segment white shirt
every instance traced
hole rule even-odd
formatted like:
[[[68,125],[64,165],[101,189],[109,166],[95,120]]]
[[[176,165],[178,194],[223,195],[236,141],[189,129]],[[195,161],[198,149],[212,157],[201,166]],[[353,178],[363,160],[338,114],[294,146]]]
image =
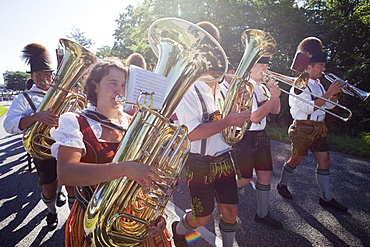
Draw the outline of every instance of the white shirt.
[[[3,124],[5,131],[10,134],[16,134],[21,133],[25,130],[20,130],[19,127],[20,120],[24,117],[31,115],[34,111],[23,94],[22,92],[15,97],[10,106]],[[28,92],[27,92],[31,99],[37,110],[44,96],[35,94],[32,94],[32,92],[45,93],[47,92],[41,89],[39,89],[34,84]]]
[[[61,145],[70,147],[79,148],[83,149],[83,157],[86,153],[85,145],[83,139],[83,134],[81,133],[79,124],[76,115],[77,117],[78,113],[68,112],[61,115],[59,119],[59,123],[58,128],[51,133],[51,137],[56,141],[51,147],[51,153],[56,159],[58,155],[59,146]],[[102,128],[101,124],[86,117],[88,123],[97,139],[101,142],[105,142],[105,140],[100,139],[102,132]],[[118,110],[120,110],[120,119],[122,124],[121,126],[126,129],[128,129],[130,116],[122,111],[122,107]],[[87,109],[92,111],[96,111],[96,107],[91,105]]]
[[[248,81],[253,85],[254,89],[253,98],[252,109],[251,111],[252,113],[258,110],[258,102],[262,102],[266,100],[268,100],[271,95],[269,91],[266,86],[259,82],[255,82],[252,78]],[[255,131],[264,130],[266,126],[266,117],[265,117],[258,123],[252,123],[248,131]]]
[[[199,125],[203,123],[202,116],[203,112],[200,100],[196,91],[193,85],[187,92],[184,97],[179,104],[175,112],[178,118],[179,124],[183,124],[187,126],[189,133],[195,129]],[[217,83],[216,88],[216,96],[214,97],[212,92],[212,88],[205,83],[198,80],[195,85],[199,90],[205,103],[208,113],[210,114],[218,110],[220,111],[224,104],[224,99],[221,93],[222,90],[225,97],[226,95],[226,90],[223,90]],[[218,133],[207,138],[205,155],[215,156],[216,153],[219,153],[230,148],[230,146],[223,140],[222,133]],[[191,142],[191,148],[190,152],[193,153],[201,154],[201,144],[202,140],[199,140]]]
[[[318,109],[314,111],[314,106],[308,104],[292,96],[289,96],[289,104],[291,108],[290,111],[293,119],[297,120],[311,120],[320,122],[325,120],[325,112]],[[313,104],[314,104],[314,100],[312,99],[311,94],[304,92],[310,92],[318,96],[321,96],[326,93],[326,91],[318,79],[317,80],[309,79],[308,84],[304,91],[297,96]],[[332,109],[336,106],[327,102],[322,106],[326,109]],[[290,93],[294,94],[294,89],[292,86]],[[311,118],[307,119],[309,114]]]
[[[226,90],[228,90],[230,85],[225,79],[218,85],[222,86],[220,87]]]

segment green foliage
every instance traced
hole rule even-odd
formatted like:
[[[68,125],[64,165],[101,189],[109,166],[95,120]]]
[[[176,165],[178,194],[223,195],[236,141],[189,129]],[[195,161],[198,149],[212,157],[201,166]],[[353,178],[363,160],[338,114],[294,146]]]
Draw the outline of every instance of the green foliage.
[[[5,87],[8,89],[11,89],[15,91],[18,90],[25,90],[26,88],[26,82],[30,77],[31,76],[27,73],[23,72],[16,71],[18,72],[12,72],[7,74],[4,79],[5,83]]]
[[[0,117],[5,114],[8,110],[6,107],[0,106]]]
[[[370,84],[368,80],[370,76],[370,5],[368,0],[226,0],[208,0],[204,1],[192,0],[179,1],[159,0],[144,0],[136,7],[129,5],[116,21],[118,25],[114,34],[116,41],[112,48],[104,47],[99,50],[99,57],[114,55],[124,59],[134,52],[139,52],[145,57],[148,63],[156,63],[157,59],[150,47],[147,36],[149,27],[155,20],[165,17],[179,17],[194,23],[206,20],[212,22],[219,28],[221,35],[221,43],[231,63],[238,64],[245,50],[241,40],[242,33],[248,28],[259,29],[268,32],[277,42],[277,51],[271,58],[272,63],[269,69],[283,74],[294,76],[290,68],[298,43],[303,39],[310,36],[319,37],[323,42],[331,58],[327,66],[327,70],[353,83],[360,83],[356,86],[366,92],[370,92]],[[345,133],[354,136],[358,136],[363,132],[370,132],[370,100],[363,102],[356,97],[352,97],[342,94],[339,99],[341,104],[353,110],[353,117],[349,122],[333,119],[329,116],[327,121],[333,133]],[[287,126],[291,121],[287,94],[281,94],[282,109],[280,114],[269,118],[274,123],[282,123]],[[280,83],[281,88],[289,91],[289,86]],[[334,110],[340,112],[340,108]]]
[[[328,133],[328,140],[332,150],[334,151],[343,153],[354,156],[366,158],[368,159],[370,156],[370,133],[364,133],[360,135],[357,137],[353,137],[346,135],[335,135],[331,133]]]
[[[362,133],[355,137],[349,135],[343,134],[337,134],[328,132],[328,141],[332,151],[339,152],[358,157],[367,158],[367,160],[370,156],[370,133]],[[277,141],[286,143],[290,143],[291,141],[288,135],[288,126],[281,124],[275,124],[269,121],[266,127],[267,133],[271,139]]]
[[[288,126],[280,124],[279,125],[269,122],[266,126],[266,131],[271,139],[277,141],[278,141],[286,143],[290,143],[291,141],[288,135]]]
[[[66,35],[67,38],[71,39],[81,45],[88,49],[91,45],[95,44],[89,38],[85,37],[85,32],[82,32],[79,28],[75,27],[73,27],[70,36]]]

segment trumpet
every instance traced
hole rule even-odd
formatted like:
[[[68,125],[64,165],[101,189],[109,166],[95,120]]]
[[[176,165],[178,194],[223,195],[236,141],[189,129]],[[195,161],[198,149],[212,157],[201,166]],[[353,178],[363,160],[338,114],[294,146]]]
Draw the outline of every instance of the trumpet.
[[[345,81],[339,77],[331,73],[325,74],[327,73],[322,72],[322,73],[326,79],[332,83],[337,80],[346,85],[346,87],[342,89],[343,92],[352,96],[356,95],[355,94],[360,97],[361,100],[364,101],[370,96],[370,93],[365,92],[357,88],[353,85]]]
[[[284,75],[274,72],[270,71],[266,71],[264,75],[272,78],[279,82],[281,82],[294,88],[305,93],[307,93],[315,97],[315,98],[319,98],[344,110],[348,112],[348,116],[346,117],[341,116],[324,108],[323,106],[318,106],[302,98],[295,94],[293,94],[283,89],[279,88],[280,91],[289,95],[297,99],[302,101],[307,104],[319,109],[340,119],[345,122],[351,119],[352,115],[352,113],[350,109],[344,106],[323,97],[314,94],[308,91],[302,91],[305,89],[308,82],[308,77],[306,73],[300,74],[302,75],[296,78]]]

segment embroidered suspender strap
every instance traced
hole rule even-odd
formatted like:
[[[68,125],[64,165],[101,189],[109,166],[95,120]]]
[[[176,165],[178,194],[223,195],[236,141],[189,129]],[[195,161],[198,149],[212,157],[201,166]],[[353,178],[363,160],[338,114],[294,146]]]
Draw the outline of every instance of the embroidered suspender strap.
[[[45,96],[45,93],[41,92],[30,91],[28,92],[24,92],[22,93],[26,99],[33,111],[35,112],[37,109],[34,104],[29,95],[29,93],[41,96]]]
[[[204,123],[208,123],[209,121],[209,112],[208,114],[207,109],[203,98],[198,88],[194,85],[194,87],[196,91],[198,96],[201,103],[202,109],[202,119]],[[201,140],[201,155],[205,155],[206,145],[206,138]]]
[[[315,101],[314,100],[317,98],[315,97],[314,97],[311,93],[311,100]],[[308,115],[307,116],[307,120],[310,120],[311,114],[310,114]],[[307,86],[308,90],[312,93],[311,89],[310,88],[308,84]]]
[[[80,115],[99,123],[102,125],[112,129],[114,129],[121,132],[126,132],[127,130],[120,126],[113,123],[109,120],[103,115],[97,112],[85,109],[85,110],[75,112],[78,113]]]
[[[225,96],[223,92],[221,91],[220,90],[221,95],[225,101]]]
[[[43,96],[45,95],[45,93],[39,92],[28,91],[30,92],[26,93],[28,92],[24,92],[22,93],[26,99],[33,111],[35,112],[38,109],[35,106],[28,93],[30,93]]]
[[[22,93],[27,101],[34,112],[37,110],[37,109],[34,104],[29,95],[27,94],[29,93],[24,93],[26,92]]]

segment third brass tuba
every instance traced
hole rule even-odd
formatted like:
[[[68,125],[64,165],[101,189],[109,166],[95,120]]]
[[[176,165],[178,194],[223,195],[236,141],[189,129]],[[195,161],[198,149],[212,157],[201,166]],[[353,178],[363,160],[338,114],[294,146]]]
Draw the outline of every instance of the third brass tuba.
[[[79,94],[71,92],[71,88],[80,80],[83,75],[97,60],[96,56],[80,45],[72,41],[65,39],[60,39],[60,42],[64,48],[65,52],[62,63],[57,72],[50,87],[36,111],[38,112],[50,110],[55,114],[59,116],[66,112],[71,112],[77,110],[83,110],[86,106],[86,101],[85,97]],[[50,131],[54,128],[42,123],[37,122],[24,132],[23,139],[23,144],[27,152],[31,154],[34,157],[41,159],[51,158],[50,147],[55,141],[50,136]]]
[[[220,80],[225,72],[227,59],[223,50],[214,38],[201,28],[187,21],[175,18],[164,18],[154,22],[149,29],[149,41],[154,52],[159,57],[155,72],[167,77],[168,81],[163,108],[158,112],[141,106],[133,119],[122,141],[112,162],[135,160],[156,167],[165,174],[164,178],[166,182],[158,185],[159,189],[145,193],[139,184],[125,177],[108,182],[96,189],[89,203],[85,215],[84,222],[85,236],[92,246],[135,246],[147,240],[149,227],[162,214],[180,175],[190,148],[190,142],[187,136],[187,128],[183,125],[179,126],[170,124],[168,120],[173,113],[186,92],[195,81],[200,80],[209,81]]]
[[[248,29],[243,33],[241,38],[242,42],[245,47],[245,50],[242,58],[230,84],[225,100],[224,106],[222,109],[222,117],[225,118],[231,111],[234,105],[238,104],[238,112],[243,111],[251,108],[252,102],[253,86],[248,81],[250,72],[255,63],[263,56],[272,56],[276,51],[276,41],[268,33],[255,29]],[[229,145],[233,145],[241,140],[247,128],[248,121],[246,121],[240,130],[237,126],[232,126],[225,128],[222,132],[224,139]],[[243,98],[243,95],[238,94],[240,88],[245,85],[249,88],[250,98],[247,103]]]

